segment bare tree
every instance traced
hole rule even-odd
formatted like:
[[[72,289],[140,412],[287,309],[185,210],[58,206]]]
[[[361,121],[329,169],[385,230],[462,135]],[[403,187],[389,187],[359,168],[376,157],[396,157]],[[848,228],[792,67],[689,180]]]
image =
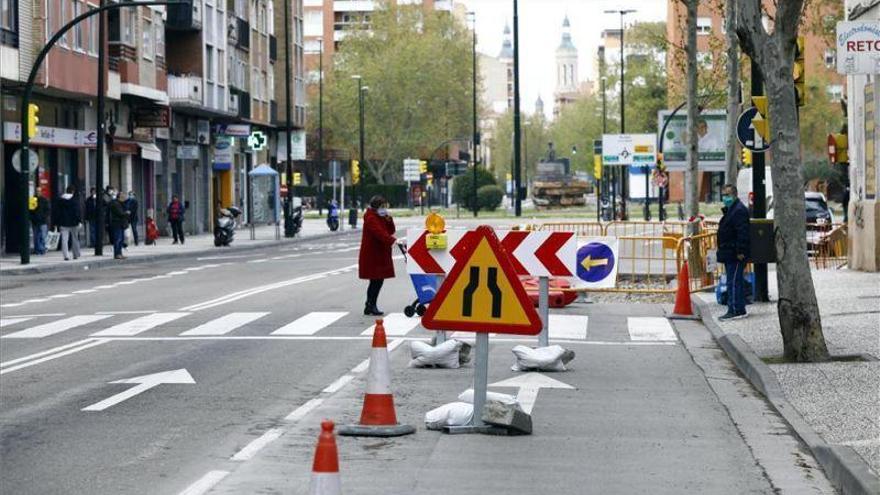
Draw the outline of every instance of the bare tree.
[[[727,108],[727,123],[728,129],[726,163],[726,182],[735,184],[737,175],[737,135],[736,124],[739,111],[739,68],[737,35],[735,31],[736,23],[736,1],[727,0],[725,11],[725,33],[727,44],[727,69],[728,75]]]
[[[738,0],[737,32],[742,50],[754,60],[764,78],[770,113],[773,187],[777,265],[776,269],[779,297],[777,305],[785,358],[798,362],[828,360],[828,353],[824,337],[807,254],[804,191],[796,97],[792,74],[798,28],[805,0],[775,0],[776,11],[771,33],[764,28],[761,0]]]
[[[687,159],[687,167],[685,175],[685,208],[687,217],[696,217],[699,212],[698,191],[697,187],[698,173],[698,147],[699,137],[696,131],[698,112],[697,79],[698,72],[697,59],[697,15],[699,0],[686,0],[687,20],[687,43],[686,47],[687,57],[687,132],[688,138]]]

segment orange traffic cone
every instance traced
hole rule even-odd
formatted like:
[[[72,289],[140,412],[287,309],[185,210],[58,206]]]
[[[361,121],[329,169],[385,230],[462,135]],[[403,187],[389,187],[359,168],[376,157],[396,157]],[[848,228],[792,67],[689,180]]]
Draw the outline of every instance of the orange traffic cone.
[[[678,280],[678,284],[673,312],[673,314],[667,317],[671,319],[698,319],[698,317],[694,314],[690,297],[688,263],[685,261],[679,273]]]
[[[398,424],[390,384],[390,368],[385,331],[382,319],[377,319],[374,330],[365,397],[359,424],[340,426],[339,435],[356,436],[376,436],[383,437],[398,436],[414,433],[416,429],[412,426]]]
[[[337,447],[333,432],[334,424],[331,420],[324,420],[321,424],[322,431],[319,436],[314,459],[309,495],[341,495],[341,482],[339,472]]]

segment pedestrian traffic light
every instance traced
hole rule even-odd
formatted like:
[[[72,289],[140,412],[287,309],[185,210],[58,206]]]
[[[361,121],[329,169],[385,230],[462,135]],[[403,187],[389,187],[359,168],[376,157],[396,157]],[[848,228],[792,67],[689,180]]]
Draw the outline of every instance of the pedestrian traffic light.
[[[793,68],[793,77],[795,86],[797,106],[803,106],[806,100],[805,85],[805,61],[804,57],[805,53],[805,38],[802,36],[798,36],[796,42],[796,50]]]
[[[28,105],[28,120],[27,133],[29,138],[34,138],[37,134],[37,125],[39,121],[38,115],[39,111],[38,105],[32,103]]]
[[[419,166],[420,174],[422,174],[427,173],[428,169],[428,165],[426,160],[420,160],[419,162]]]
[[[360,177],[359,160],[351,160],[351,174],[352,184],[358,184],[360,181]]]
[[[770,125],[768,107],[768,101],[766,96],[752,96],[752,102],[758,113],[753,117],[752,122],[755,132],[757,132],[765,142],[770,142]]]
[[[744,166],[751,166],[753,162],[752,159],[752,151],[747,148],[742,148],[742,162]]]

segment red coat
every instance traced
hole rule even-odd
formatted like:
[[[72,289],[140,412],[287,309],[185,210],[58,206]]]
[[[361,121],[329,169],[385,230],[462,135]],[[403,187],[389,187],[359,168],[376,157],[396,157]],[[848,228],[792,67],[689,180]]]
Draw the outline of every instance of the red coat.
[[[386,279],[395,277],[392,259],[392,250],[395,240],[393,236],[396,231],[393,219],[389,216],[382,217],[372,208],[368,208],[363,218],[362,238],[359,255],[359,279]]]

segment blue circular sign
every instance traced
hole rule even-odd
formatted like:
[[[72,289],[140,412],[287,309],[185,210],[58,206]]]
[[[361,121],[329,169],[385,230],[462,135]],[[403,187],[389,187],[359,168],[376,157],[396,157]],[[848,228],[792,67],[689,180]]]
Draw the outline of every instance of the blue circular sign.
[[[751,107],[742,112],[737,121],[737,138],[742,146],[754,152],[764,152],[770,148],[770,143],[762,141],[759,146],[756,137],[756,132],[752,126],[752,120],[758,113],[757,108]]]
[[[613,270],[616,261],[612,249],[605,244],[598,242],[591,242],[579,248],[577,252],[577,276],[582,280],[593,283],[601,281],[607,277]]]

